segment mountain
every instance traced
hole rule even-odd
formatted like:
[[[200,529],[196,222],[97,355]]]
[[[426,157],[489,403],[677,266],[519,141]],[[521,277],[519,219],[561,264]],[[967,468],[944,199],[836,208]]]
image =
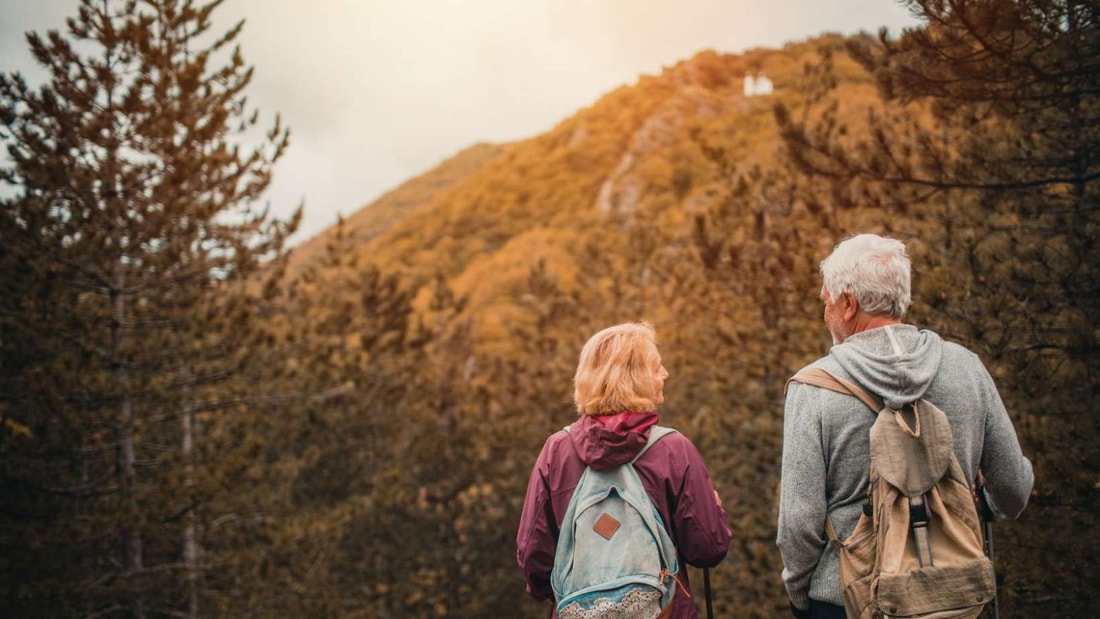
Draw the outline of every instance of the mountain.
[[[449,189],[456,183],[483,168],[485,164],[501,153],[503,147],[483,142],[466,148],[429,171],[405,182],[347,218],[343,223],[343,234],[347,235],[349,242],[355,245],[366,244],[387,230],[399,219],[414,216],[418,208],[431,203],[435,196]],[[337,231],[329,229],[303,242],[292,253],[289,262],[291,272],[300,272],[304,267],[317,261]]]
[[[781,568],[773,541],[784,379],[829,346],[817,299],[816,263],[848,228],[879,229],[880,211],[844,210],[822,198],[823,185],[802,177],[784,162],[775,109],[802,115],[830,78],[837,80],[838,118],[858,118],[877,102],[872,79],[843,53],[844,38],[829,35],[776,50],[760,49],[733,56],[707,51],[611,92],[539,136],[510,144],[472,146],[382,197],[293,251],[288,271],[305,319],[289,332],[318,331],[332,347],[314,361],[294,362],[322,374],[327,385],[349,385],[353,392],[332,410],[310,408],[309,418],[330,416],[342,437],[360,434],[359,426],[400,414],[401,424],[384,432],[387,452],[369,454],[369,461],[390,463],[373,474],[420,490],[418,495],[391,494],[376,500],[403,514],[412,502],[429,511],[437,529],[470,542],[439,560],[454,567],[437,575],[441,592],[463,580],[464,561],[482,561],[486,587],[515,569],[508,531],[517,519],[530,464],[546,435],[573,419],[571,380],[577,353],[589,334],[620,321],[645,320],[655,324],[669,373],[663,417],[692,439],[706,455],[739,536],[727,582],[767,616],[786,607],[774,581]],[[511,586],[481,607],[464,606],[464,616],[495,616],[524,596]],[[374,331],[382,324],[407,324],[403,343],[382,354]],[[746,96],[745,76],[766,76],[774,86],[768,95]],[[342,443],[321,450],[340,462],[352,452]],[[355,543],[388,554],[372,537],[359,536]],[[329,484],[325,478],[300,477],[296,485]],[[372,512],[361,517],[376,527],[380,516]],[[464,510],[487,514],[470,521]],[[388,526],[406,526],[408,515]]]
[[[826,37],[776,50],[754,50],[741,55],[723,55],[708,51],[612,92],[538,137],[506,145],[479,144],[459,153],[428,172],[405,183],[295,250],[290,262],[295,268],[316,260],[323,248],[336,242],[358,256],[357,264],[372,264],[386,272],[400,272],[421,288],[441,274],[460,296],[468,298],[470,314],[478,317],[480,338],[503,336],[493,325],[516,312],[519,296],[530,270],[543,261],[568,294],[576,293],[584,276],[606,279],[609,273],[595,274],[588,267],[606,262],[617,270],[628,266],[617,246],[628,241],[610,229],[627,232],[645,222],[657,229],[669,248],[687,252],[696,218],[724,198],[734,177],[773,165],[780,142],[772,110],[777,101],[798,108],[808,86],[802,66],[817,59],[822,48],[838,48],[844,41],[838,37]],[[871,101],[872,82],[850,61],[838,63],[850,101]],[[745,75],[766,75],[775,86],[772,95],[747,97],[742,84]],[[722,170],[703,149],[721,148],[736,167]],[[588,257],[594,251],[603,255],[595,264]],[[425,292],[419,301],[422,310],[427,302]]]

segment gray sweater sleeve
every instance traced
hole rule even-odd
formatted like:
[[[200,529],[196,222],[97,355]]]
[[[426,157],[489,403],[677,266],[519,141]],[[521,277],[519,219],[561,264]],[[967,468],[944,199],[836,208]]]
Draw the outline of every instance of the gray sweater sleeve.
[[[952,423],[956,453],[965,472],[970,480],[976,480],[979,468],[984,478],[987,496],[996,515],[1001,518],[1016,518],[1026,506],[1034,483],[1032,464],[1023,454],[1016,431],[990,374],[977,355],[963,347],[948,343],[944,347],[943,364],[926,397],[946,412]]]
[[[826,546],[827,542],[823,535],[827,506],[826,497],[826,461],[819,403],[809,396],[815,389],[792,381],[789,386],[785,406],[777,543],[784,563],[782,575],[790,600],[798,607],[804,609],[809,607],[810,580]]]
[[[984,443],[980,460],[980,465],[990,506],[999,518],[1017,518],[1027,505],[1034,482],[1034,474],[1031,462],[1023,454],[1017,434],[991,377],[982,365],[983,385],[988,391],[987,414],[984,431]]]

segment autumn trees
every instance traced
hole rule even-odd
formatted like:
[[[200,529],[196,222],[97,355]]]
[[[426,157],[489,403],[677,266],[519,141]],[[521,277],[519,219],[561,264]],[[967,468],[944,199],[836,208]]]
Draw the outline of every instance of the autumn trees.
[[[208,510],[221,490],[204,470],[226,456],[218,442],[219,419],[242,405],[248,396],[236,379],[247,360],[249,322],[253,317],[246,282],[264,260],[277,256],[297,221],[277,221],[256,204],[289,137],[277,121],[265,137],[251,134],[257,116],[245,106],[244,91],[252,74],[233,44],[241,25],[219,36],[210,32],[210,16],[218,3],[197,4],[172,0],[133,2],[84,0],[64,33],[28,34],[31,51],[50,76],[43,86],[32,89],[19,74],[0,75],[0,114],[8,156],[0,177],[15,191],[3,200],[1,253],[6,272],[3,300],[2,438],[3,530],[5,549],[0,564],[4,606],[22,615],[67,616],[123,611],[130,616],[200,616],[204,566],[203,532],[221,515]],[[46,567],[46,574],[25,569],[29,565]]]
[[[718,608],[766,618],[784,610],[772,510],[785,376],[829,346],[817,300],[817,262],[842,235],[870,228],[907,239],[917,265],[914,319],[981,352],[1004,391],[1041,482],[1022,523],[997,526],[1004,609],[1017,614],[1083,615],[1097,603],[1090,587],[1096,507],[1096,389],[1097,21],[1095,8],[1084,2],[920,2],[926,25],[896,39],[834,36],[742,57],[707,53],[606,96],[542,137],[468,153],[396,192],[384,210],[365,209],[312,243],[284,277],[282,240],[294,228],[256,206],[288,137],[277,121],[265,135],[243,99],[250,71],[233,48],[240,26],[216,36],[209,24],[218,3],[85,1],[66,32],[29,37],[31,48],[50,73],[46,85],[32,89],[17,75],[0,75],[4,193],[0,233],[0,614],[19,616],[544,616],[546,609],[524,600],[512,539],[527,474],[543,439],[573,417],[570,381],[577,353],[588,335],[617,321],[645,319],[655,322],[670,378],[662,415],[701,446],[736,531],[729,561],[714,571]],[[765,66],[778,88],[770,98],[743,99],[739,78]],[[799,67],[814,46],[824,49],[824,62]]]

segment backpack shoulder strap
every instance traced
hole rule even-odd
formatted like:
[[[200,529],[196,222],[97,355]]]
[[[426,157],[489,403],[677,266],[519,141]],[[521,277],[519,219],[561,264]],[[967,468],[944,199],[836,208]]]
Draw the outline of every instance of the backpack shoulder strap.
[[[825,369],[814,367],[808,367],[800,370],[788,380],[788,384],[793,381],[802,383],[844,394],[855,396],[876,414],[882,410],[883,402],[854,383],[839,377]]]
[[[677,432],[675,429],[659,425],[655,425],[651,427],[646,445],[641,449],[631,461],[631,463],[636,461],[653,445],[662,438],[670,434]]]

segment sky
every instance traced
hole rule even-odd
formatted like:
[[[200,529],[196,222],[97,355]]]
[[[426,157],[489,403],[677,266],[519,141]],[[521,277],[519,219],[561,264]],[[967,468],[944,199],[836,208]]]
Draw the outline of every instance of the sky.
[[[212,14],[214,32],[224,32],[243,18],[246,26],[238,39],[245,61],[256,69],[247,93],[264,126],[270,126],[277,113],[291,130],[291,146],[276,168],[273,182],[263,199],[275,215],[286,216],[304,202],[304,218],[295,242],[311,237],[408,180],[476,142],[511,142],[539,135],[619,86],[632,84],[705,50],[736,54],[757,47],[776,48],[826,32],[849,34],[887,27],[894,34],[917,23],[898,0],[486,0],[226,0]],[[21,73],[34,85],[46,78],[31,57],[22,33],[64,28],[64,18],[76,15],[79,0],[0,0],[0,71]]]

